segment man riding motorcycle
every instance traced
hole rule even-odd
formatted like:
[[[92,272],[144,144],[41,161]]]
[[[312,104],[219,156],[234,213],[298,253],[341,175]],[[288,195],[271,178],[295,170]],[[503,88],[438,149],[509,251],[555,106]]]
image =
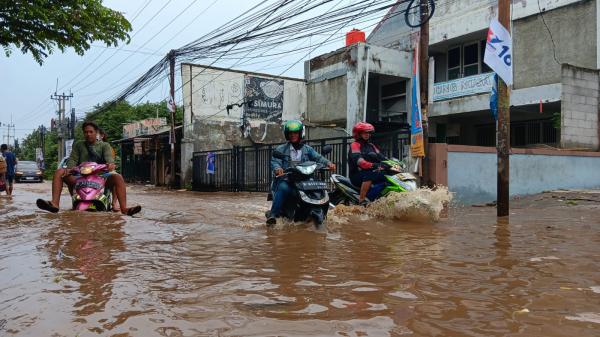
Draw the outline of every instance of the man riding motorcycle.
[[[74,167],[84,162],[95,162],[99,164],[107,164],[109,172],[105,175],[106,181],[106,187],[114,191],[119,202],[121,213],[127,215],[131,216],[141,211],[141,206],[127,207],[125,182],[122,176],[114,171],[115,167],[113,153],[110,144],[97,140],[97,135],[99,128],[94,122],[83,122],[82,128],[85,140],[74,143],[66,168],[58,168],[54,175],[52,185],[52,201],[38,199],[36,203],[39,208],[56,214],[59,210],[60,199],[63,183],[66,183],[71,192],[75,184],[76,178],[70,174]]]
[[[367,204],[366,197],[372,185],[385,181],[385,175],[378,170],[378,164],[367,160],[369,153],[381,153],[377,146],[371,143],[370,139],[375,130],[373,125],[363,122],[359,122],[353,127],[352,132],[354,142],[351,144],[348,156],[349,158],[349,174],[351,182],[356,186],[360,186],[359,200],[359,204],[363,205]]]
[[[274,225],[282,214],[285,201],[292,196],[294,192],[286,180],[284,174],[285,169],[289,168],[291,163],[288,161],[297,162],[313,161],[327,166],[331,171],[335,171],[336,165],[325,158],[318,153],[311,147],[302,143],[304,135],[304,127],[301,121],[294,120],[284,123],[284,134],[285,138],[288,142],[278,146],[275,150],[285,155],[286,159],[271,158],[271,167],[274,173],[275,177],[272,188],[273,192],[273,200],[271,209],[267,216],[267,225]]]

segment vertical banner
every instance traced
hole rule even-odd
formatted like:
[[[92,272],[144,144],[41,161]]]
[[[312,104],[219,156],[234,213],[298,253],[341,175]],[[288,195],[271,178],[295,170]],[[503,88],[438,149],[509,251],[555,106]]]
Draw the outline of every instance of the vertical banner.
[[[70,157],[71,151],[72,153],[72,148],[74,140],[72,139],[70,139],[65,141],[65,157]]]
[[[216,155],[214,152],[210,152],[207,154],[206,161],[206,173],[209,174],[215,174],[215,163]]]
[[[492,19],[488,32],[484,59],[484,63],[486,64],[509,86],[513,84],[512,53],[512,39],[508,30],[496,19]]]
[[[493,81],[492,88],[490,96],[490,110],[495,121],[499,120],[498,119],[498,78],[497,74],[494,73],[493,77]]]
[[[425,152],[423,138],[422,117],[420,95],[419,72],[419,55],[418,42],[414,52],[412,81],[411,110],[411,152],[413,157],[425,157]]]

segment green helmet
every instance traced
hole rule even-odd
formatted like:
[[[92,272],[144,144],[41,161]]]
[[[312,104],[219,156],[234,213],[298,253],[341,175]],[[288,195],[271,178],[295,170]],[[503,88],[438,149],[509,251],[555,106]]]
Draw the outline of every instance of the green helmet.
[[[292,132],[299,132],[300,138],[301,141],[304,137],[304,126],[302,122],[297,120],[289,120],[291,121],[287,121],[284,125],[284,133],[285,139],[289,141],[289,133]]]

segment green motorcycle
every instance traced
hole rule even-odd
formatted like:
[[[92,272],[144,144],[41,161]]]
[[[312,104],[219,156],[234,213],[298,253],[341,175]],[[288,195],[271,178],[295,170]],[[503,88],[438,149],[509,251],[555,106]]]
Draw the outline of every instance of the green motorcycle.
[[[417,189],[416,177],[412,174],[407,172],[403,162],[394,158],[386,158],[380,154],[370,153],[367,157],[372,162],[378,162],[380,171],[385,175],[386,181],[372,186],[367,195],[368,203],[392,193],[401,193],[413,191]],[[342,175],[332,174],[330,180],[334,187],[334,191],[330,193],[330,202],[334,205],[342,204],[349,205],[357,205],[359,198],[360,186],[354,186],[350,180]]]

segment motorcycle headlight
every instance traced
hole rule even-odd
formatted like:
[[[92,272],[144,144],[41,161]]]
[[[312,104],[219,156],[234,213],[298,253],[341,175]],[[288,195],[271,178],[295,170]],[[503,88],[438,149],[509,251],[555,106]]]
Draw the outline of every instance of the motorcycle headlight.
[[[314,165],[304,166],[296,166],[295,168],[301,173],[305,175],[309,175],[311,174],[316,170],[317,166],[316,164],[312,164]]]
[[[89,166],[85,166],[81,168],[80,171],[81,174],[86,175],[91,174],[93,171],[93,167]]]

